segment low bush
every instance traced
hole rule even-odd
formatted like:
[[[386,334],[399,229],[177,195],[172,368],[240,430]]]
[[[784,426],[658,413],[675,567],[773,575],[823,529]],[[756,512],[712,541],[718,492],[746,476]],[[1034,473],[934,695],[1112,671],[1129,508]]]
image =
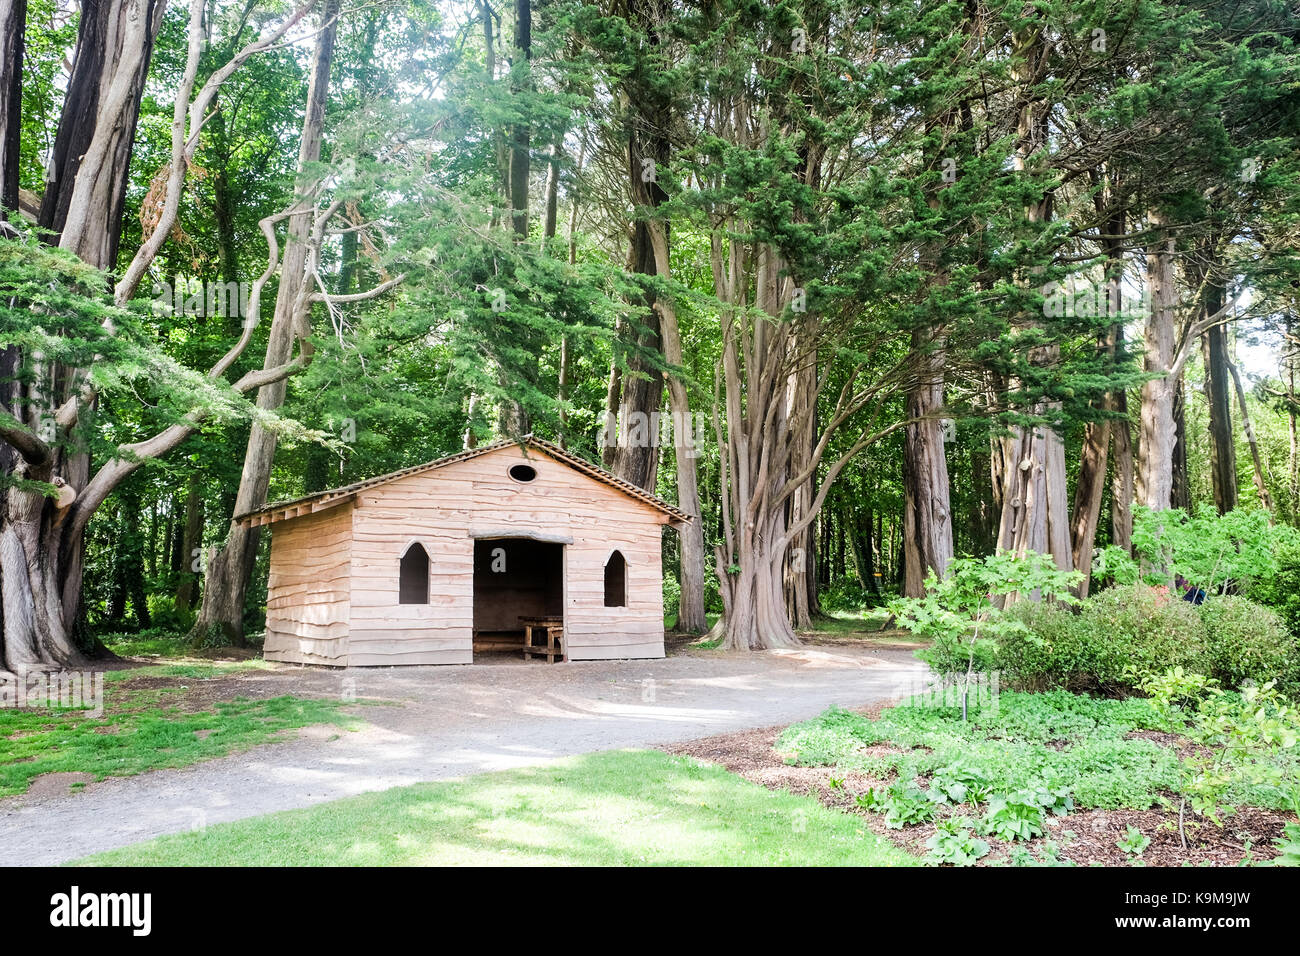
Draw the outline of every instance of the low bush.
[[[1012,611],[1026,628],[1003,639],[996,662],[1005,679],[1017,687],[1040,690],[1050,688],[1111,693],[1132,689],[1142,675],[1181,665],[1192,671],[1201,668],[1208,658],[1203,623],[1196,607],[1171,595],[1166,589],[1137,585],[1110,588],[1080,604],[1076,613],[1058,605],[1023,603]]]
[[[1224,686],[1237,687],[1249,680],[1260,684],[1275,679],[1279,691],[1293,696],[1300,687],[1300,654],[1296,640],[1275,612],[1243,597],[1225,595],[1209,598],[1200,608],[1208,654],[1208,672]]]
[[[836,708],[784,731],[775,746],[790,762],[805,766],[826,766],[905,783],[924,779],[934,800],[982,807],[994,795],[1044,787],[1052,791],[1068,786],[1076,804],[1084,807],[1146,809],[1157,802],[1161,793],[1175,789],[1180,779],[1177,751],[1128,735],[1160,726],[1161,721],[1145,699],[1102,699],[1055,691],[1038,694],[1001,692],[997,708],[978,709],[963,723],[959,708],[897,706],[885,710],[877,720]],[[892,791],[886,791],[869,808],[885,812]],[[1264,796],[1256,805],[1266,805],[1276,794]],[[880,755],[882,743],[895,752]],[[874,744],[877,754],[863,753]]]
[[[782,751],[790,754],[793,763],[805,766],[820,766],[833,764],[850,753],[880,741],[876,725],[858,715],[836,707],[832,707],[815,719],[788,728],[782,736],[779,747]]]
[[[1206,650],[1200,618],[1195,605],[1180,599],[1162,588],[1139,585],[1107,589],[1081,605],[1078,620],[1082,641],[1094,649],[1098,687],[1129,686],[1125,673],[1131,668],[1142,674],[1182,665],[1192,670],[1203,661]]]
[[[1056,603],[1022,601],[1013,606],[1010,613],[1026,627],[1023,631],[1009,635],[1001,641],[996,665],[1005,680],[1024,690],[1045,690],[1053,688],[1076,689],[1082,683],[1085,687],[1093,683],[1097,665],[1095,649],[1085,639],[1076,614],[1071,609]]]
[[[1292,636],[1300,637],[1300,543],[1288,542],[1277,551],[1277,572],[1270,578],[1251,589],[1249,597],[1274,609]]]
[[[1300,645],[1275,612],[1246,598],[1233,595],[1213,595],[1198,607],[1160,588],[1134,585],[1108,589],[1082,603],[1076,611],[1056,604],[1023,602],[1010,611],[1025,629],[1005,635],[999,645],[996,661],[989,663],[1001,671],[1003,681],[1016,689],[1116,693],[1134,690],[1143,677],[1175,667],[1212,676],[1227,688],[1276,680],[1279,690],[1293,697],[1300,693]]]

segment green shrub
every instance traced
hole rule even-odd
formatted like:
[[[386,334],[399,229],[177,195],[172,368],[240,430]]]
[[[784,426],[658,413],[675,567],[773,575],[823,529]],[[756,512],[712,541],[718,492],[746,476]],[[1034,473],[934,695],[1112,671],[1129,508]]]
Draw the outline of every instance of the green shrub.
[[[665,620],[671,620],[675,622],[679,613],[681,588],[676,576],[670,573],[664,573],[662,581],[663,605]]]
[[[1134,510],[1133,546],[1135,554],[1142,559],[1149,583],[1172,584],[1175,576],[1181,574],[1194,584],[1213,594],[1227,583],[1244,593],[1259,593],[1275,589],[1280,565],[1279,556],[1300,544],[1300,536],[1295,529],[1283,524],[1274,524],[1267,512],[1261,509],[1237,509],[1221,515],[1211,505],[1202,505],[1191,516],[1179,509],[1151,510],[1139,507]]]
[[[1024,625],[1026,630],[1006,636],[1000,644],[997,665],[1003,680],[1022,690],[1072,689],[1081,684],[1086,687],[1095,683],[1091,677],[1097,667],[1093,646],[1084,640],[1078,616],[1068,608],[1056,603],[1021,601],[1011,608],[1012,615]]]
[[[1110,588],[1083,603],[1077,622],[1081,640],[1088,645],[1098,689],[1131,686],[1131,679],[1124,676],[1131,666],[1140,676],[1180,665],[1190,670],[1196,670],[1206,660],[1206,647],[1197,607],[1160,588],[1139,585]]]
[[[889,604],[890,611],[896,615],[899,626],[931,641],[930,646],[917,651],[916,655],[944,678],[960,681],[962,718],[967,718],[970,683],[973,671],[987,671],[996,663],[999,644],[1005,638],[1024,633],[1026,627],[1007,610],[1002,599],[1015,594],[1037,594],[1069,604],[1077,603],[1072,591],[1082,578],[1078,572],[1059,570],[1051,556],[1031,551],[1023,555],[1003,551],[980,558],[954,558],[941,578],[932,570],[926,578],[924,596],[899,598]]]
[[[147,599],[150,615],[150,620],[154,629],[183,633],[189,631],[193,626],[197,616],[194,610],[178,610],[175,605],[175,598],[172,593],[165,594],[150,594]]]
[[[1202,669],[1208,662],[1204,628],[1196,607],[1161,588],[1135,585],[1107,589],[1081,603],[1076,614],[1061,606],[1026,602],[1012,610],[1026,630],[1002,639],[997,663],[1006,682],[1018,688],[1037,690],[1059,688],[1075,691],[1117,692],[1133,688],[1141,675],[1180,665],[1190,670]]]
[[[1209,673],[1224,686],[1237,687],[1247,680],[1263,683],[1274,679],[1280,691],[1294,695],[1300,682],[1300,650],[1295,637],[1288,631],[1280,617],[1270,609],[1243,597],[1226,595],[1210,597],[1200,608],[1208,649]]]
[[[1289,541],[1278,548],[1276,557],[1277,571],[1271,578],[1251,588],[1248,593],[1251,598],[1274,609],[1293,636],[1300,637],[1300,544]]]

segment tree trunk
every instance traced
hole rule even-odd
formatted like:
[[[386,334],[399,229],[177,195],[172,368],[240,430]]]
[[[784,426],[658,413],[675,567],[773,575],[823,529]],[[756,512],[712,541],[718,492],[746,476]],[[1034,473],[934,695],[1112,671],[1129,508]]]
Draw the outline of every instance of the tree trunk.
[[[1050,427],[1042,425],[1030,428],[1014,426],[1009,443],[997,550],[1024,554],[1031,551],[1052,555],[1059,568],[1068,570],[1072,564],[1064,449],[1061,437]],[[1040,63],[1047,55],[1047,45],[1040,26],[1030,26],[1020,34],[1025,61],[1015,70],[1022,87],[1017,119],[1018,142],[1012,161],[1016,171],[1026,172],[1028,159],[1047,143],[1050,105],[1029,93]],[[1045,194],[1028,205],[1025,218],[1032,224],[1046,223],[1050,217],[1051,197]],[[1041,367],[1050,367],[1059,360],[1059,345],[1039,345],[1030,352],[1029,361]],[[1030,411],[1045,418],[1055,408],[1041,402]]]
[[[76,53],[51,158],[38,223],[58,234],[58,243],[98,269],[112,269],[116,258],[134,129],[153,42],[162,18],[163,0],[127,0],[121,3],[87,0],[82,4]],[[73,502],[60,507],[39,491],[9,488],[0,520],[0,586],[4,639],[3,665],[14,671],[83,665],[87,659],[74,638],[80,624],[85,520],[102,499],[84,495],[91,471],[90,454],[74,442],[31,442],[25,450],[3,445],[6,474],[36,482],[63,481]],[[6,411],[32,434],[41,435],[63,404],[74,377],[72,371],[28,357],[30,381],[22,384],[11,378],[2,399],[10,404]],[[5,373],[16,374],[24,358],[15,350],[6,350]],[[86,420],[93,414],[93,403],[82,413]],[[12,91],[12,77],[5,75],[5,87]]]
[[[793,627],[804,630],[811,629],[816,608],[816,553],[814,531],[816,522],[812,520],[800,531],[792,534],[785,562],[785,588],[787,612]],[[789,468],[791,472],[801,472],[807,469],[815,443],[816,370],[815,356],[808,356],[787,381],[787,401],[791,408],[808,410],[799,420],[797,435],[792,431],[792,449]],[[814,479],[812,475],[790,496],[785,523],[793,528],[810,512],[815,495]]]
[[[1088,595],[1092,562],[1092,550],[1095,542],[1106,478],[1108,453],[1111,434],[1111,421],[1105,420],[1086,425],[1071,521],[1072,566],[1084,574],[1076,594],[1082,598]],[[1107,407],[1112,403],[1108,398]]]
[[[875,576],[874,543],[874,523],[872,509],[865,509],[860,517],[855,510],[850,510],[847,531],[847,536],[854,568],[861,587],[873,594],[879,595],[879,586]]]
[[[1292,318],[1289,313],[1285,320],[1285,345],[1287,352],[1285,360],[1285,370],[1287,378],[1288,444],[1288,509],[1294,521],[1297,507],[1297,498],[1300,494],[1300,418],[1297,414],[1297,399],[1295,370],[1296,360]]]
[[[512,131],[509,158],[509,194],[512,228],[518,241],[527,241],[529,229],[529,204],[530,152],[531,130],[527,120],[515,124]],[[530,86],[526,79],[521,82],[521,71],[526,70],[531,59],[531,11],[530,0],[515,0],[515,28],[514,41],[515,61],[512,65],[512,91],[517,95],[526,92]]]
[[[295,337],[305,338],[303,327],[308,318],[306,263],[313,216],[315,183],[304,178],[309,166],[319,161],[333,49],[337,31],[340,0],[327,0],[321,15],[323,27],[317,39],[300,146],[298,197],[288,228],[273,319],[269,333],[264,369],[271,369],[286,364],[292,353]],[[259,544],[260,530],[232,521],[227,539],[208,564],[202,606],[190,638],[199,642],[217,635],[236,645],[244,644],[243,617],[245,599]],[[277,440],[275,434],[255,422],[251,428],[234,510],[235,517],[265,505]],[[283,379],[258,389],[257,404],[260,409],[275,410],[282,406],[288,383]]]
[[[736,306],[749,270],[745,250],[732,249],[724,264],[720,236],[713,236],[714,283],[724,306],[722,319],[727,435],[727,448],[723,450],[724,542],[715,550],[715,567],[725,611],[717,627],[728,649],[751,650],[797,646],[799,642],[790,622],[785,603],[784,571],[788,541],[785,504],[773,500],[789,479],[789,462],[773,445],[776,435],[787,435],[789,411],[806,413],[806,409],[790,409],[785,396],[786,382],[766,356],[787,353],[790,325],[760,318],[753,319],[749,332],[751,361],[742,365],[739,352],[740,323],[748,320]],[[755,307],[775,320],[789,301],[792,284],[788,276],[780,279],[783,268],[775,248],[759,243],[755,257]],[[760,462],[760,451],[766,444],[775,460]]]
[[[197,474],[191,474],[187,484],[184,529],[181,541],[181,568],[179,585],[175,597],[175,608],[184,614],[193,609],[198,589],[198,575],[194,570],[194,562],[202,560],[202,550],[204,523],[204,502],[201,480]]]
[[[1128,414],[1127,391],[1121,390],[1115,393],[1116,411],[1121,415],[1110,424],[1114,446],[1114,467],[1111,490],[1111,539],[1113,544],[1132,555],[1132,507],[1135,491],[1135,473],[1131,426]]]
[[[1076,593],[1081,598],[1087,597],[1090,587],[1092,558],[1106,485],[1109,451],[1113,436],[1118,452],[1120,424],[1112,417],[1104,417],[1086,426],[1071,518],[1071,539],[1074,568],[1083,574]],[[1094,204],[1097,212],[1105,217],[1107,237],[1101,241],[1106,254],[1106,290],[1109,315],[1119,318],[1100,339],[1098,352],[1111,366],[1119,355],[1124,332],[1122,286],[1124,267],[1124,254],[1121,237],[1125,228],[1126,216],[1115,195],[1115,176],[1107,170],[1106,182],[1094,195]],[[1110,391],[1103,396],[1099,408],[1104,416],[1113,416],[1124,400],[1123,392]],[[1127,440],[1127,421],[1121,426]],[[1126,498],[1123,507],[1127,511],[1130,500]],[[1101,182],[1100,171],[1094,181]]]
[[[23,60],[25,34],[26,0],[0,0],[0,219],[5,211],[17,211],[19,207],[19,190],[22,81],[24,67]]]
[[[930,571],[943,576],[954,553],[948,473],[941,423],[938,416],[943,406],[943,365],[945,353],[941,342],[935,343],[925,331],[917,330],[913,335],[912,349],[921,359],[918,379],[908,392],[905,413],[909,422],[905,430],[903,466],[905,497],[903,520],[904,572],[903,595],[918,598],[924,594],[924,581]]]
[[[1186,424],[1185,406],[1186,400],[1186,390],[1184,381],[1180,377],[1175,392],[1174,414],[1175,432],[1172,478],[1171,506],[1190,512],[1191,504],[1190,478],[1188,472]]]
[[[74,62],[53,147],[38,223],[55,234],[53,241],[99,269],[112,270],[116,261],[131,155],[140,105],[155,38],[162,23],[166,0],[82,0]]]
[[[1173,491],[1173,469],[1176,435],[1174,409],[1178,376],[1170,374],[1175,360],[1175,311],[1177,299],[1174,270],[1174,238],[1160,234],[1148,251],[1146,263],[1151,302],[1147,317],[1144,340],[1144,371],[1156,376],[1143,382],[1138,449],[1136,501],[1153,510],[1165,510],[1171,507]],[[1168,225],[1164,214],[1152,212],[1152,225],[1158,229]]]
[[[679,508],[692,518],[680,531],[680,598],[677,630],[696,635],[705,631],[704,577],[705,571],[703,526],[696,465],[696,459],[702,450],[693,427],[687,386],[679,374],[669,374],[668,388],[674,445]],[[665,361],[676,369],[682,367],[684,358],[675,304],[665,297],[656,301]],[[663,220],[655,219],[647,223],[658,276],[666,281],[671,279],[667,227]]]
[[[507,194],[511,226],[515,243],[521,245],[527,241],[530,227],[529,204],[529,184],[531,173],[531,123],[526,117],[513,125],[509,133]],[[522,377],[525,388],[536,384],[538,377],[540,343],[532,342],[529,356],[522,365],[511,372],[504,368],[499,369],[499,381],[503,394],[498,411],[497,429],[499,434],[517,437],[530,433],[532,426],[531,415],[524,402],[508,394],[514,376]],[[529,0],[515,0],[514,60],[512,64],[511,91],[518,109],[526,112],[530,106],[523,100],[532,88],[529,72],[531,68],[531,6]],[[526,340],[534,338],[530,329],[518,328],[517,332]]]
[[[1221,325],[1214,325],[1202,335],[1202,349],[1206,372],[1205,388],[1209,407],[1210,460],[1209,464],[1212,489],[1216,507],[1221,515],[1236,508],[1238,495],[1235,444],[1233,438],[1226,329]],[[1211,277],[1206,287],[1203,314],[1214,314],[1222,307],[1224,295],[1221,284]]]
[[[1273,502],[1265,480],[1257,439],[1250,419],[1246,401],[1246,396],[1237,366],[1228,359],[1226,365],[1233,382],[1241,416],[1244,432],[1247,438],[1252,458],[1254,482],[1260,503],[1270,514],[1273,510]]]

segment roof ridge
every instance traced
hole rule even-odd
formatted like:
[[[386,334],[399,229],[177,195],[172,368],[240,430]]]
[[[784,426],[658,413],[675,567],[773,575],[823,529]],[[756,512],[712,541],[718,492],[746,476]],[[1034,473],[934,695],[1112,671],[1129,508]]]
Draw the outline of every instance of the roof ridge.
[[[361,491],[403,478],[433,470],[513,445],[532,446],[591,477],[649,505],[681,521],[692,520],[689,515],[636,485],[609,472],[597,465],[551,441],[540,438],[530,432],[519,438],[502,438],[490,443],[367,479],[293,499],[272,502],[234,517],[234,521],[242,523],[279,511],[339,498],[353,496]]]

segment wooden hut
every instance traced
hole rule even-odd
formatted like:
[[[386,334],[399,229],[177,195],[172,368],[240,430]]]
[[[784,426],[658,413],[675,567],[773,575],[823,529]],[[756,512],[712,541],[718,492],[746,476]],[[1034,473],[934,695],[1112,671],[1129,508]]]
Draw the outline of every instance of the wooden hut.
[[[491,647],[522,651],[527,630],[534,644],[555,643],[563,660],[658,658],[664,655],[661,561],[662,526],[680,527],[689,516],[633,485],[548,442],[530,436],[520,441],[503,441],[301,499],[277,503],[238,517],[241,524],[272,526],[264,656],[269,660],[342,666],[468,664]]]

